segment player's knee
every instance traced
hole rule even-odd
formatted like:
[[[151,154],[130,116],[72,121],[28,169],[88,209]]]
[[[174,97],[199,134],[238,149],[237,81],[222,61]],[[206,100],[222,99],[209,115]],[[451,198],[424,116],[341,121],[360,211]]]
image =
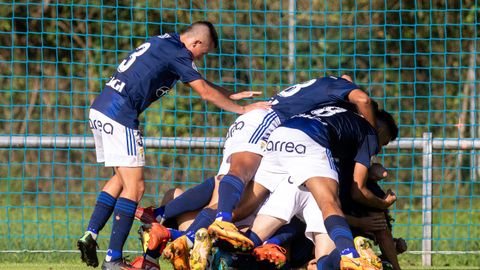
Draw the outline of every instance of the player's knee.
[[[182,189],[178,188],[174,188],[173,190],[172,188],[173,198],[177,198],[178,197],[185,192]]]
[[[162,200],[161,205],[164,205],[176,198],[180,196],[183,192],[183,190],[179,188],[172,188],[165,192],[165,193]]]

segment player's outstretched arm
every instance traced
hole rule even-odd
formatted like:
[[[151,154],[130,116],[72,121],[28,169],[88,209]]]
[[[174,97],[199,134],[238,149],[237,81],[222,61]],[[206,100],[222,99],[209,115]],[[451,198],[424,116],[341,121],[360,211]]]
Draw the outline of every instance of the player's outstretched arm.
[[[239,114],[243,114],[251,110],[256,109],[266,109],[270,108],[270,103],[266,102],[258,102],[250,104],[243,106],[239,105],[212,86],[206,81],[202,79],[201,79],[190,82],[189,83],[193,90],[197,92],[201,97],[203,99],[213,103],[218,107],[227,111],[234,112]]]
[[[380,209],[386,209],[395,202],[396,198],[395,194],[392,192],[387,192],[387,196],[385,199],[381,199],[374,194],[368,189],[366,185],[368,173],[368,168],[364,165],[357,162],[354,168],[352,190],[352,198],[356,201],[368,206]]]
[[[244,91],[236,93],[233,93],[225,88],[224,88],[209,81],[205,81],[209,84],[208,85],[215,89],[221,93],[226,97],[232,100],[238,100],[260,96],[263,93],[260,91]]]

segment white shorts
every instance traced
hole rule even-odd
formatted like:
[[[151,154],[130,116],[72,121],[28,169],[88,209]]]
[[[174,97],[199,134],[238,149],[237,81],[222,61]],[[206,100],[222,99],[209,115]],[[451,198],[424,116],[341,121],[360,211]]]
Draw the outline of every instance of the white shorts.
[[[306,227],[305,236],[313,242],[314,242],[314,233],[327,233],[322,214],[315,200],[310,192],[303,186],[299,187],[292,182],[287,180],[280,183],[275,190],[264,203],[257,214],[267,215],[281,219],[289,223],[293,216],[296,216],[305,222],[307,226]]]
[[[240,152],[250,152],[263,155],[268,138],[274,129],[280,125],[280,121],[276,113],[272,110],[256,109],[238,117],[228,130],[224,147],[222,163],[219,169],[218,175],[227,174],[230,167],[230,156],[235,153]]]
[[[118,166],[123,167],[141,167],[145,165],[145,161],[143,141],[143,137],[140,131],[129,128],[115,121],[103,114],[93,109],[90,109],[89,116],[89,125],[94,137],[95,146],[96,150],[97,162],[105,162],[106,167]]]
[[[279,183],[283,181],[288,176],[290,181],[298,186],[302,185],[308,179],[314,177],[325,177],[333,179],[338,182],[338,172],[333,158],[330,151],[316,142],[311,138],[300,130],[284,127],[279,127],[274,130],[269,138],[263,158],[255,176],[255,182],[259,183],[272,192],[275,190]]]

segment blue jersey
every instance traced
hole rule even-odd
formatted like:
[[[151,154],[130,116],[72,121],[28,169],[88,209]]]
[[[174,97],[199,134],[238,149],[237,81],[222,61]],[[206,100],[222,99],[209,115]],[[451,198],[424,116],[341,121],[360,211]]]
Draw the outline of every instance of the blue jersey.
[[[296,116],[283,123],[284,127],[294,128],[300,130],[324,147],[330,149],[333,157],[342,160],[353,160],[369,168],[371,157],[377,154],[379,150],[378,139],[375,129],[362,117],[355,113],[340,107],[332,106],[327,106],[302,114]]]
[[[346,103],[348,102],[348,94],[355,89],[360,89],[356,84],[344,79],[330,76],[315,79],[291,86],[271,98],[272,108],[276,113],[282,122],[292,117],[292,116],[312,110],[321,106]]]
[[[197,69],[193,61],[193,55],[180,40],[179,34],[175,33],[152,37],[133,51],[121,62],[116,71],[106,84],[103,90],[95,100],[91,107],[96,110],[101,112],[116,121],[132,129],[138,129],[138,116],[153,102],[157,100],[168,92],[175,84],[179,80],[185,83],[193,81],[202,78]]]

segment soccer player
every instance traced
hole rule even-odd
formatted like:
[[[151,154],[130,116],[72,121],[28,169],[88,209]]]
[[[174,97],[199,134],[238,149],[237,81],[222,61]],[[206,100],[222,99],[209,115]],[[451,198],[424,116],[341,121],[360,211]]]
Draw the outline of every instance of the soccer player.
[[[214,50],[219,45],[216,31],[210,22],[201,21],[194,23],[181,33],[171,33],[152,37],[135,49],[121,62],[116,71],[106,84],[103,90],[93,103],[90,110],[89,123],[94,136],[98,162],[104,162],[106,167],[113,167],[115,173],[106,184],[97,199],[87,230],[77,243],[83,261],[89,266],[97,267],[98,263],[96,252],[96,238],[113,212],[114,218],[109,247],[101,269],[117,270],[128,266],[122,258],[122,250],[132,224],[136,207],[144,193],[143,168],[145,161],[142,135],[139,130],[139,116],[150,104],[169,92],[178,80],[187,84],[204,99],[225,110],[242,114],[254,109],[271,107],[265,101],[241,106],[232,101],[258,94],[260,92],[244,92],[230,95],[227,90],[205,80],[197,70],[194,61]]]
[[[337,253],[327,257],[334,263],[340,262],[342,269],[361,269],[366,264],[372,267],[381,267],[381,263],[377,261],[370,262],[360,257],[354,247],[353,236],[341,210],[338,195],[338,173],[333,157],[343,160],[354,160],[352,195],[360,200],[365,204],[381,209],[386,209],[397,200],[393,192],[388,193],[385,199],[379,198],[366,188],[366,181],[371,157],[377,154],[381,147],[397,137],[398,129],[391,115],[383,110],[376,112],[378,136],[375,129],[362,117],[341,107],[327,106],[291,118],[273,132],[269,138],[264,157],[255,177],[255,181],[270,190],[275,190],[279,183],[278,177],[271,177],[280,174],[289,174],[289,180],[299,186],[304,185],[311,193],[323,214],[324,222],[328,234],[335,244]],[[324,264],[324,260],[318,262]]]
[[[401,269],[397,259],[398,251],[404,251],[403,249],[397,250],[396,243],[392,235],[391,228],[391,220],[388,210],[369,207],[357,202],[351,195],[351,188],[353,181],[352,174],[354,166],[354,162],[345,162],[339,166],[342,168],[339,172],[341,181],[340,182],[339,195],[343,212],[346,216],[348,222],[352,228],[353,235],[360,235],[365,236],[376,241],[378,244],[382,253],[382,259],[390,264],[392,269],[397,270]],[[377,177],[369,177],[366,186],[374,195],[380,198],[384,198],[390,191],[384,192],[378,184],[377,181],[388,176],[385,168],[377,163],[373,163],[371,169],[377,171]],[[399,243],[404,243],[404,240],[400,238]]]

